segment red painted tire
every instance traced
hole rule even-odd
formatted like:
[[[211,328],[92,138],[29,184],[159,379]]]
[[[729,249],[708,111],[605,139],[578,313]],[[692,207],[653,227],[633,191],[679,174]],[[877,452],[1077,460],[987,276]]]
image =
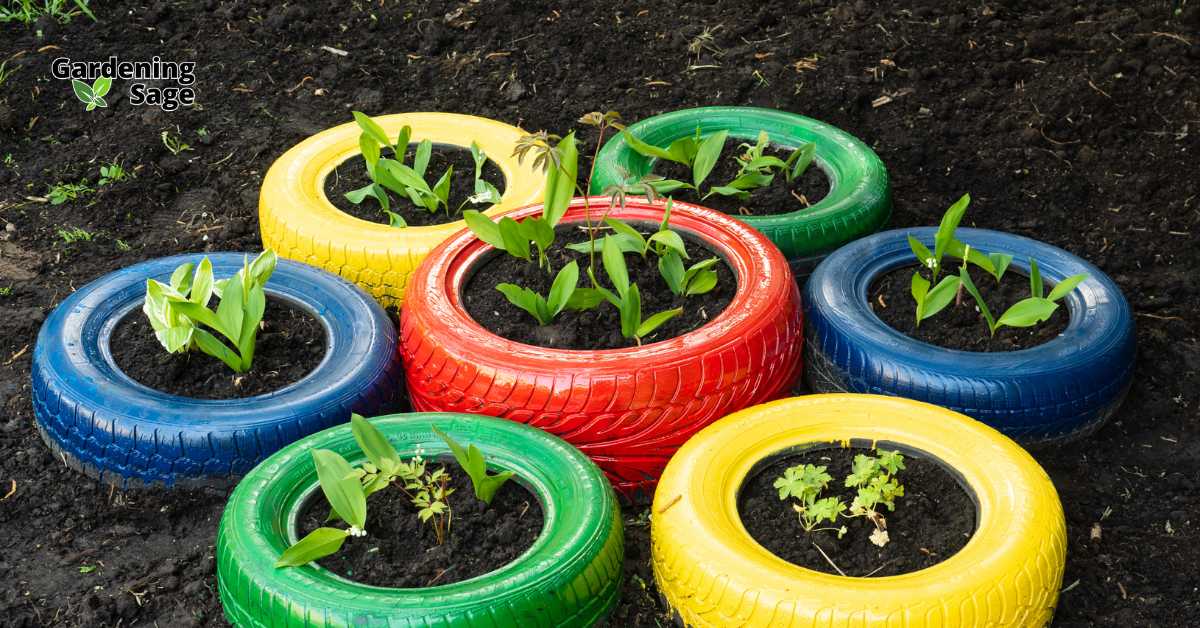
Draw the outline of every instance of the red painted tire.
[[[721,255],[740,278],[738,288],[728,307],[709,323],[688,334],[638,347],[598,351],[557,350],[525,345],[496,336],[474,321],[461,305],[460,292],[474,264],[492,248],[465,230],[434,250],[412,276],[401,315],[401,352],[413,410],[480,413],[524,422],[560,436],[593,457],[625,499],[648,502],[663,467],[678,447],[701,428],[731,412],[787,395],[800,373],[803,336],[799,291],[783,255],[763,235],[739,221],[700,207],[676,202],[671,217],[672,227],[700,238]],[[638,199],[610,215],[629,221],[660,222],[663,206]],[[583,201],[576,198],[562,222],[583,222]],[[517,219],[541,213],[540,204],[507,214]],[[592,206],[606,206],[607,198],[593,197]]]

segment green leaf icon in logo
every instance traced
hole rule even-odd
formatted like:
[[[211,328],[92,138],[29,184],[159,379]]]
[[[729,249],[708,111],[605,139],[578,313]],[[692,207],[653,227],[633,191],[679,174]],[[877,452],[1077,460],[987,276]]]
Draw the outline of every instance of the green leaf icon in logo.
[[[87,105],[86,111],[91,111],[98,107],[107,107],[107,103],[103,96],[109,92],[112,83],[112,79],[107,77],[97,77],[90,87],[87,83],[77,79],[72,79],[72,86],[75,94],[79,100]]]

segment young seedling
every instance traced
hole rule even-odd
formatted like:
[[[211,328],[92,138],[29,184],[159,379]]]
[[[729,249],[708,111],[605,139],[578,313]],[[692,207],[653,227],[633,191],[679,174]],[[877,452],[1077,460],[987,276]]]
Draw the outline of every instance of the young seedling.
[[[803,176],[807,169],[811,164],[815,156],[816,145],[812,142],[808,142],[793,151],[789,156],[782,169],[785,174],[785,179],[789,184]]]
[[[881,548],[889,542],[885,517],[876,509],[881,503],[890,512],[895,510],[895,499],[904,495],[904,487],[894,478],[899,471],[905,469],[904,456],[897,451],[884,451],[875,456],[860,454],[855,456],[851,473],[844,480],[845,487],[857,489],[857,493],[849,508],[849,517],[865,517],[876,527],[870,536],[870,541]]]
[[[914,272],[911,279],[910,292],[916,304],[916,326],[919,326],[921,321],[933,316],[946,307],[954,298],[960,286],[960,278],[955,276],[946,276],[930,291],[930,282],[923,277],[919,272]]]
[[[605,240],[602,251],[602,263],[611,284],[616,292],[600,287],[590,267],[591,278],[596,290],[620,312],[621,330],[623,337],[635,340],[638,345],[642,344],[642,339],[667,322],[682,313],[682,307],[656,313],[647,318],[642,319],[641,299],[637,284],[630,282],[624,255],[613,240]]]
[[[473,186],[474,194],[465,201],[459,208],[460,212],[466,203],[494,205],[500,201],[502,195],[496,187],[482,178],[482,172],[487,160],[487,156],[474,140],[469,147],[474,163],[474,182]]]
[[[784,502],[790,498],[798,500],[799,504],[793,504],[793,509],[798,513],[802,527],[810,533],[820,530],[824,530],[837,532],[840,539],[846,532],[846,528],[817,527],[823,522],[834,524],[841,513],[846,509],[846,505],[837,497],[819,498],[820,494],[833,479],[826,471],[827,467],[805,464],[790,467],[785,470],[784,475],[775,480],[774,486],[778,491],[779,499]]]
[[[161,141],[165,148],[174,155],[178,155],[183,152],[192,150],[191,146],[181,140],[183,139],[177,135],[172,134],[167,130],[161,131]]]
[[[91,241],[95,234],[87,231],[79,227],[72,227],[68,228],[64,227],[57,230],[57,235],[67,244],[72,244],[79,241]]]
[[[537,320],[539,325],[549,325],[559,313],[565,309],[583,310],[595,307],[603,298],[591,291],[579,292],[577,287],[579,272],[577,263],[573,261],[562,268],[556,276],[546,298],[532,290],[509,283],[502,283],[496,286],[509,302],[527,312]]]
[[[337,552],[349,536],[364,537],[367,513],[366,495],[352,467],[342,456],[330,450],[314,449],[311,453],[314,461],[321,489],[339,519],[347,523],[348,529],[319,527],[285,550],[275,564],[275,568],[301,566]]]
[[[135,176],[131,173],[126,171],[120,163],[120,162],[114,159],[110,164],[100,166],[100,178],[98,182],[99,187],[111,183],[122,182]]]
[[[1031,296],[1012,305],[997,319],[993,315],[970,276],[966,262],[960,266],[960,280],[965,289],[973,298],[993,337],[998,329],[1005,326],[1018,328],[1031,327],[1048,319],[1058,307],[1058,302],[1072,291],[1077,285],[1089,276],[1085,273],[1073,275],[1056,284],[1049,294],[1044,296],[1044,287],[1036,260],[1030,259]]]
[[[932,282],[936,282],[943,269],[943,257],[947,255],[972,263],[994,276],[999,283],[1013,256],[1003,253],[993,253],[987,256],[976,250],[972,250],[955,237],[956,230],[963,217],[970,202],[970,194],[965,194],[944,213],[934,237],[934,251],[930,251],[924,244],[911,235],[908,236],[908,244],[919,262],[931,272]]]
[[[152,279],[147,280],[147,291],[144,309],[159,339],[169,351],[177,351],[182,346],[199,348],[203,352],[222,361],[237,373],[244,373],[252,367],[256,336],[264,313],[266,300],[264,286],[276,267],[277,255],[269,248],[251,263],[247,257],[242,269],[229,279],[215,282],[206,256],[188,286],[188,293]],[[190,265],[186,264],[175,270],[171,283],[182,287]],[[215,312],[207,307],[207,301],[213,293],[222,299]],[[207,327],[225,338],[228,344],[200,325]],[[178,316],[188,319],[187,324],[178,324]]]
[[[786,170],[788,166],[786,162],[776,157],[764,155],[765,150],[769,144],[769,135],[764,131],[760,131],[756,143],[752,145],[744,143],[738,146],[745,152],[737,157],[740,164],[739,172],[732,181],[722,186],[713,186],[703,198],[716,194],[736,197],[744,201],[750,197],[752,190],[768,186],[774,179],[774,170]]]
[[[704,138],[701,134],[701,129],[697,127],[695,135],[678,138],[665,149],[648,143],[638,138],[627,130],[622,130],[622,136],[633,150],[644,156],[667,160],[681,164],[692,170],[692,183],[675,180],[665,179],[652,184],[659,193],[666,194],[679,189],[686,188],[698,191],[715,166],[723,149],[729,132],[723,129]]]
[[[470,444],[465,448],[447,434],[436,427],[432,427],[433,431],[447,444],[460,467],[466,472],[471,480],[476,498],[489,506],[497,491],[509,480],[516,475],[514,471],[504,471],[493,474],[488,472],[485,456],[474,444]]]
[[[87,179],[83,179],[77,184],[58,183],[48,189],[47,198],[52,205],[60,205],[69,201],[73,201],[84,195],[88,194],[94,191],[88,184]]]

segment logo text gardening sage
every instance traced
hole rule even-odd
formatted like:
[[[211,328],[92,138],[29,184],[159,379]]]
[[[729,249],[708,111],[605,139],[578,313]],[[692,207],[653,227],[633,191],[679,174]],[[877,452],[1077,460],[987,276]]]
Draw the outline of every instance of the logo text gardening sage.
[[[77,97],[87,105],[87,110],[108,106],[104,97],[109,90],[114,79],[133,81],[128,87],[129,102],[133,105],[153,105],[169,112],[195,103],[196,95],[194,86],[196,79],[194,62],[180,62],[164,61],[156,56],[147,61],[123,61],[111,55],[106,61],[73,61],[67,57],[60,57],[53,60],[51,67],[52,77],[62,80],[71,80],[73,89]],[[175,82],[176,86],[148,86],[149,81]]]

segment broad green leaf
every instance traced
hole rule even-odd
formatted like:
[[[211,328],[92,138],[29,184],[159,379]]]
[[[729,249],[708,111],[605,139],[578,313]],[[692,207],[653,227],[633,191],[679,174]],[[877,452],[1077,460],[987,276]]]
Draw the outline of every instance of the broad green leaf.
[[[943,216],[939,228],[935,235],[935,242],[934,257],[940,261],[946,252],[947,248],[954,239],[955,232],[970,202],[970,194],[965,194],[950,207]]]
[[[530,243],[523,232],[519,224],[513,219],[509,217],[503,217],[498,224],[499,231],[504,245],[503,247],[509,254],[522,259],[530,260]]]
[[[170,308],[196,322],[202,323],[228,338],[236,337],[238,330],[226,330],[223,324],[212,311],[205,307],[186,300],[178,300],[169,297]]]
[[[301,566],[337,552],[342,546],[349,535],[349,531],[326,527],[321,527],[311,532],[295,544],[286,549],[274,565],[276,568]]]
[[[674,202],[672,198],[667,198],[662,219],[659,226],[659,231],[665,231],[669,229],[669,224],[670,218],[673,208],[673,204]]]
[[[550,317],[553,318],[563,310],[577,286],[579,273],[576,261],[572,261],[560,270],[556,276],[549,291],[547,299],[547,305]]]
[[[419,175],[411,168],[393,160],[381,159],[379,163],[390,174],[404,187],[413,189],[423,194],[432,195],[432,190],[420,175]],[[401,190],[396,193],[404,193]],[[379,182],[384,183],[383,179]]]
[[[156,332],[156,337],[163,346],[171,353],[175,353],[188,346],[191,342],[195,328],[191,326],[177,326],[175,327],[168,327]]]
[[[367,134],[364,133],[359,135],[359,143],[360,151],[364,159],[368,173],[373,181],[375,177],[375,170],[381,155],[381,149],[379,143]]]
[[[478,145],[477,141],[472,141],[470,148],[474,166],[474,178],[477,184],[475,188],[478,193],[479,185],[482,169],[487,159],[486,155]]]
[[[372,194],[380,205],[383,211],[388,211],[390,208],[390,203],[389,198],[383,186],[377,183],[376,184],[372,184],[371,189]],[[394,181],[390,176],[389,174],[389,180]]]
[[[112,78],[102,76],[95,79],[91,87],[93,93],[95,98],[98,99],[106,95],[110,90],[112,82]]]
[[[375,185],[373,182],[360,188],[346,192],[343,195],[348,201],[356,205],[360,204],[369,196],[374,197],[373,189]]]
[[[250,264],[250,271],[256,282],[260,285],[265,285],[272,275],[278,264],[278,254],[272,249],[268,248],[258,255],[254,261]]]
[[[72,87],[78,99],[85,103],[90,103],[94,98],[94,94],[91,87],[86,83],[77,79],[72,79]]]
[[[1057,284],[1054,287],[1046,298],[1051,301],[1057,301],[1061,299],[1071,292],[1077,285],[1088,277],[1088,274],[1083,273],[1070,276]]]
[[[693,166],[697,156],[702,138],[699,126],[697,126],[694,136],[686,136],[678,138],[671,143],[667,150],[671,155],[670,159],[689,167]]]
[[[790,165],[790,170],[788,170],[788,179],[793,180],[799,178],[807,169],[815,157],[815,142],[809,142],[800,147],[789,156],[788,161]]]
[[[467,210],[463,212],[463,218],[470,230],[481,240],[497,249],[505,250],[504,242],[501,235],[498,225],[489,217],[475,210]]]
[[[668,230],[665,230],[657,232],[650,237],[649,242],[660,245],[667,251],[675,253],[684,259],[689,259],[684,242],[678,233]],[[656,247],[656,251],[660,250]]]
[[[528,288],[509,283],[500,283],[496,287],[506,298],[509,302],[525,311],[535,318],[540,325],[548,325],[551,321],[548,315],[548,310],[542,297]]]
[[[703,270],[692,277],[687,283],[686,296],[693,296],[707,293],[716,287],[718,279],[716,272],[713,270]]]
[[[622,136],[626,143],[636,152],[644,156],[657,158],[675,162],[690,166],[691,162],[687,160],[682,160],[676,155],[665,149],[647,143],[640,140],[626,129],[622,131]]]
[[[433,188],[433,193],[442,204],[448,206],[448,199],[452,173],[453,171],[453,166],[449,166],[443,175],[436,183]]]
[[[554,228],[550,226],[547,220],[543,218],[531,217],[519,222],[523,235],[536,243],[540,250],[544,250],[553,243],[555,236]]]
[[[579,253],[590,254],[594,245],[596,251],[602,251],[605,241],[612,239],[622,253],[641,253],[642,247],[639,242],[622,235],[608,235],[593,241],[586,241],[564,245],[568,249]]]
[[[659,257],[658,266],[661,275],[673,294],[678,295],[682,294],[685,269],[682,260],[675,252],[668,252],[667,254]]]
[[[407,227],[407,223],[403,216],[389,210],[384,210],[384,213],[388,216],[389,226],[396,228],[403,228]]]
[[[947,276],[942,279],[926,296],[923,306],[922,313],[922,320],[931,317],[946,307],[954,298],[960,283],[960,278],[953,276]]]
[[[988,258],[992,264],[994,270],[992,274],[998,282],[1001,280],[1012,260],[1014,256],[1003,253],[989,253]]]
[[[605,238],[602,253],[602,263],[611,283],[619,296],[624,299],[630,287],[629,277],[624,255],[612,239]]]
[[[433,431],[446,442],[459,465],[468,475],[471,479],[476,497],[486,504],[490,504],[496,491],[515,474],[509,470],[493,475],[488,475],[484,454],[473,444],[469,444],[465,449],[448,435],[436,427],[432,427]]]
[[[636,331],[636,337],[641,338],[647,336],[659,327],[683,312],[683,308],[675,308],[675,309],[659,312],[649,317],[639,325]]]
[[[214,277],[211,262],[207,256],[202,259],[200,263],[196,268],[194,276],[191,281],[190,301],[206,308],[213,292],[214,284]]]
[[[636,284],[630,284],[621,299],[620,316],[622,328],[622,333],[625,338],[638,338],[637,331],[641,323],[641,302],[639,289]]]
[[[419,143],[415,153],[412,169],[417,175],[423,178],[425,176],[429,162],[431,158],[432,148],[432,140],[426,139]]]
[[[969,275],[968,266],[964,264],[960,268],[960,279],[962,284],[975,300],[978,308],[985,319],[993,336],[997,326],[994,318],[982,296]]]
[[[599,305],[605,298],[601,291],[591,288],[577,288],[571,295],[566,304],[565,309],[578,311],[592,309]]]
[[[192,283],[192,273],[195,267],[195,263],[187,262],[176,268],[170,279],[170,286],[174,289],[182,294],[186,294],[190,291]]]
[[[237,344],[240,340],[240,333],[244,316],[243,307],[244,296],[242,283],[235,281],[231,281],[226,285],[216,312],[216,317],[222,326],[216,330],[220,332],[231,342]]]
[[[352,114],[359,128],[368,136],[380,145],[385,146],[390,145],[385,132],[382,127],[369,117],[358,111],[352,111]]]
[[[331,506],[341,519],[353,526],[361,528],[365,527],[367,512],[366,500],[361,484],[349,463],[338,453],[324,448],[311,450],[321,488]]]
[[[922,320],[922,308],[928,293],[930,282],[917,272],[913,273],[910,283],[910,292],[917,306],[917,321]]]
[[[740,175],[726,185],[720,187],[725,187],[748,191],[770,185],[773,180],[773,175],[754,172],[744,174]]]
[[[722,130],[709,136],[702,141],[698,149],[693,166],[693,185],[699,188],[715,166],[724,147],[728,131]]]
[[[693,188],[693,185],[681,181],[670,179],[661,180],[648,183],[658,194],[668,194],[682,188]]]
[[[604,222],[618,234],[623,235],[638,244],[637,252],[643,255],[646,250],[646,239],[641,233],[626,223],[618,219],[612,218],[605,218]]]
[[[236,372],[243,372],[241,364],[241,358],[231,349],[206,330],[198,328],[194,328],[193,337],[198,348],[205,353],[222,361]]]
[[[393,151],[395,158],[398,162],[403,164],[405,160],[405,156],[412,132],[411,126],[405,124],[398,134],[396,143],[393,146]]]
[[[996,326],[1023,327],[1029,327],[1048,319],[1059,306],[1051,300],[1045,298],[1029,297],[1018,302],[1005,311],[997,321]]]
[[[706,198],[714,194],[717,194],[723,196],[731,196],[736,197],[743,201],[748,200],[751,196],[750,192],[729,186],[714,186],[708,189],[710,190],[701,198]]]
[[[742,168],[747,171],[759,171],[773,169],[786,169],[787,165],[785,161],[773,156],[760,156],[754,158],[743,164]]]
[[[970,247],[964,243],[956,239],[952,239],[947,245],[944,254],[960,259],[964,259],[968,262],[995,276],[996,272],[991,257],[985,254],[974,247]]]
[[[548,168],[546,176],[546,186],[543,209],[543,216],[551,227],[555,227],[567,210],[575,192],[578,166],[578,154],[574,132],[567,134],[558,144],[557,148],[560,158],[559,166]]]
[[[1044,286],[1038,265],[1035,259],[1030,258],[1030,274],[1031,296],[1038,298],[1044,297]]]
[[[351,420],[351,431],[360,448],[371,462],[381,469],[387,468],[390,463],[393,467],[401,463],[401,459],[395,449],[380,430],[364,417],[352,413]]]
[[[243,371],[249,370],[253,360],[256,338],[260,323],[264,314],[266,301],[264,289],[261,285],[253,283],[243,306],[243,317],[240,338],[238,342],[238,350],[242,358]]]
[[[934,259],[932,254],[926,246],[910,234],[907,236],[909,245],[915,256],[922,266],[931,270],[937,270],[937,260]]]

